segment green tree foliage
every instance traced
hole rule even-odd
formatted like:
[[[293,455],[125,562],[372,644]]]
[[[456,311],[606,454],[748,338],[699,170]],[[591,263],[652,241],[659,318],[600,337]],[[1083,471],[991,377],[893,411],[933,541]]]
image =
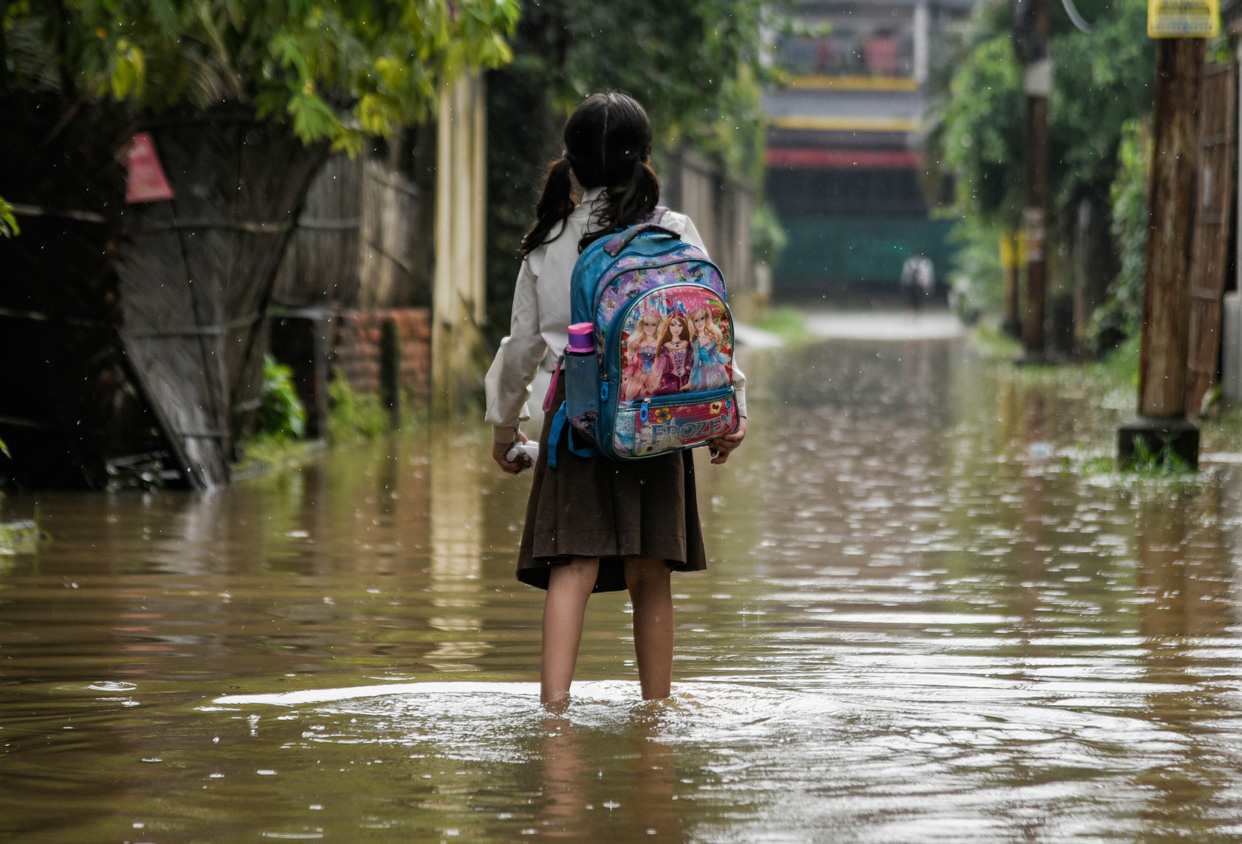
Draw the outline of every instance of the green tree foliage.
[[[0,236],[10,237],[20,233],[20,228],[17,223],[12,206],[0,196]]]
[[[402,126],[425,117],[436,101],[439,83],[466,68],[498,68],[512,58],[506,38],[518,16],[517,0],[25,0],[10,4],[4,19],[4,42],[22,47],[36,38],[46,52],[20,60],[32,50],[0,50],[0,87],[57,85],[65,95],[115,98],[141,109],[163,110],[184,106],[203,108],[225,101],[249,103],[260,116],[287,120],[305,142],[329,138],[337,148],[358,150],[365,135],[389,135]]]
[[[1152,40],[1145,37],[1147,8],[1146,0],[1121,0],[1098,17],[1092,33],[1071,30],[1053,39],[1054,82],[1049,101],[1050,172],[1053,206],[1068,213],[1085,194],[1107,194],[1118,167],[1118,151],[1127,122],[1152,111],[1155,51]]]
[[[770,4],[755,0],[690,0],[680,3],[654,3],[649,0],[545,0],[526,4],[516,43],[515,71],[543,83],[556,113],[566,116],[585,96],[600,90],[620,90],[637,98],[647,109],[657,130],[668,142],[685,141],[717,156],[739,173],[758,173],[762,143],[749,136],[760,124],[759,84],[764,25],[771,19]]]
[[[954,178],[953,210],[963,216],[976,218],[981,222],[1014,226],[1020,220],[1023,188],[1022,153],[1025,144],[1022,78],[1008,35],[999,35],[982,42],[972,51],[952,78],[937,140],[942,146],[938,159]]]
[[[1066,231],[1082,198],[1107,198],[1119,166],[1118,152],[1127,123],[1151,111],[1154,49],[1145,32],[1145,0],[1099,0],[1093,3],[1079,1],[1078,6],[1093,25],[1091,33],[1074,29],[1056,4],[1049,50],[1053,58],[1053,86],[1048,100],[1049,144],[1050,234]],[[979,7],[970,33],[957,52],[943,60],[936,124],[928,138],[926,159],[936,163],[933,184],[947,180],[954,187],[947,212],[966,218],[957,240],[975,251],[995,250],[997,227],[1020,227],[1024,190],[1025,115],[1022,70],[1014,57],[1010,37],[1012,3],[990,0]],[[972,279],[973,284],[1001,284],[998,275]]]
[[[1109,299],[1094,315],[1088,334],[1094,338],[1101,351],[1110,348],[1122,339],[1137,333],[1140,325],[1145,274],[1149,216],[1148,191],[1150,165],[1150,140],[1147,122],[1143,120],[1130,120],[1125,126],[1119,152],[1119,165],[1110,191],[1112,212],[1111,231],[1118,248],[1120,269],[1111,289]]]
[[[648,111],[655,129],[657,154],[683,146],[696,149],[722,165],[727,172],[761,184],[764,142],[760,87],[774,73],[761,65],[765,29],[778,19],[780,4],[755,0],[688,0],[678,3],[655,3],[650,0],[542,0],[525,3],[513,42],[514,63],[489,77],[489,125],[488,288],[489,334],[496,340],[506,332],[512,289],[518,266],[518,244],[531,223],[547,160],[557,156],[558,133],[565,118],[584,97],[596,91],[618,90],[636,97]]]
[[[1117,151],[1125,122],[1150,111],[1155,52],[1145,34],[1146,3],[1141,0],[1119,0],[1113,5],[1100,7],[1091,33],[1071,29],[1052,36],[1050,50],[1054,60],[1053,86],[1049,99],[1050,182],[1054,217],[1066,214],[1085,193],[1107,191],[1117,167]],[[977,214],[991,221],[999,216],[1017,224],[1022,203],[1025,121],[1022,71],[1014,56],[1008,31],[993,2],[976,19],[978,39],[967,48],[941,96],[940,124],[931,138],[930,156],[955,180],[954,210],[963,214]]]

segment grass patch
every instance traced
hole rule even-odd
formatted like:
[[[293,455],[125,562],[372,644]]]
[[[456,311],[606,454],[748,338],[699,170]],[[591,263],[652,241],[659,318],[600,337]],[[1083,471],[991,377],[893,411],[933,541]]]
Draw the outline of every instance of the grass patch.
[[[1023,350],[1020,343],[1000,330],[994,323],[979,323],[970,334],[971,344],[984,358],[1002,363],[1008,368],[1007,377],[1027,383],[1074,386],[1088,385],[1106,390],[1131,390],[1137,399],[1138,370],[1140,351],[1140,337],[1134,336],[1099,360],[1087,361],[1052,361],[1036,364],[1017,364]]]
[[[1021,345],[1015,339],[1004,333],[996,323],[986,320],[981,320],[974,327],[969,336],[972,345],[983,358],[1012,361],[1022,353]]]
[[[232,466],[232,480],[242,480],[262,474],[298,466],[324,454],[327,450],[327,444],[321,441],[296,440],[278,436],[261,436],[246,442],[243,460]]]
[[[796,344],[810,341],[815,337],[807,328],[801,311],[796,308],[787,306],[768,307],[756,326],[762,330],[779,336],[787,344]]]
[[[278,430],[257,434],[245,443],[243,459],[233,465],[232,474],[235,481],[298,466],[322,455],[331,447],[346,446],[370,441],[392,434],[391,416],[378,395],[364,393],[353,390],[341,373],[336,371],[329,386],[330,408],[326,440],[304,440],[294,434],[291,426],[281,425]],[[401,421],[402,431],[416,431],[426,427],[428,416],[427,409],[417,406],[416,396],[403,391]]]
[[[1242,407],[1234,407],[1217,408],[1210,418],[1200,420],[1201,428],[1201,451],[1216,452],[1242,452]]]
[[[330,408],[328,430],[329,441],[334,445],[368,441],[388,434],[391,429],[389,412],[383,405],[378,395],[361,393],[353,390],[341,372],[337,369],[329,386]]]
[[[1137,416],[1138,378],[1142,338],[1134,335],[1100,360],[1075,363],[1054,363],[1032,366],[1018,366],[1011,363],[1021,352],[1021,346],[994,327],[980,325],[971,335],[971,342],[983,357],[1000,361],[1005,377],[1025,383],[1075,391],[1086,387],[1096,396],[1101,405]],[[1131,475],[1136,479],[1169,480],[1193,478],[1195,473],[1183,459],[1168,448],[1154,449],[1147,448],[1136,453],[1134,463],[1123,470],[1118,466],[1116,453],[1095,454],[1076,467],[1087,476]],[[1242,454],[1242,406],[1224,406],[1212,401],[1206,415],[1192,419],[1200,428],[1200,453]]]

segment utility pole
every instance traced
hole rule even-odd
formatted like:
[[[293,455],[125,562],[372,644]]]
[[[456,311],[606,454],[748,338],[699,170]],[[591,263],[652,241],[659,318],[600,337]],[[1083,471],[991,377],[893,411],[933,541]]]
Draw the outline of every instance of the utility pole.
[[[1041,362],[1045,356],[1046,266],[1045,241],[1048,198],[1048,159],[1047,104],[1051,86],[1052,64],[1047,50],[1048,36],[1048,12],[1046,0],[1016,0],[1014,18],[1014,40],[1015,52],[1025,71],[1024,81],[1026,124],[1024,221],[1027,265],[1025,309],[1022,313],[1023,362]]]
[[[1188,3],[1150,0],[1148,34],[1161,39],[1157,44],[1152,162],[1149,193],[1150,201],[1139,379],[1138,418],[1118,429],[1118,455],[1123,468],[1133,467],[1143,453],[1154,456],[1175,455],[1192,468],[1198,468],[1199,429],[1187,419],[1186,390],[1189,337],[1191,247],[1194,225],[1198,155],[1198,108],[1205,49],[1204,39],[1219,29],[1218,13],[1204,1],[1202,14],[1197,15]]]

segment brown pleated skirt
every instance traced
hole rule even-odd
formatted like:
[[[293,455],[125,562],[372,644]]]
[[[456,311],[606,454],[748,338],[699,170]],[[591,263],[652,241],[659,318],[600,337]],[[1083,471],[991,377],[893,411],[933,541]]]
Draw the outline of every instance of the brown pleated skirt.
[[[565,434],[558,445],[556,469],[547,465],[547,448],[554,413],[547,413],[544,420],[517,565],[518,580],[546,590],[552,565],[567,563],[573,557],[601,558],[594,592],[617,591],[626,589],[622,559],[633,556],[664,559],[673,571],[703,571],[707,564],[697,503],[693,455],[688,451],[631,461],[579,457],[569,453]],[[563,376],[555,400],[558,407],[564,397]]]

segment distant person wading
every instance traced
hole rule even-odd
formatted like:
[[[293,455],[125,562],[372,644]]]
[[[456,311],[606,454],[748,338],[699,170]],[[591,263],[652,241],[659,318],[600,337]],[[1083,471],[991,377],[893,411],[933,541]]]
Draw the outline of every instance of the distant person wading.
[[[900,281],[900,286],[910,310],[917,312],[921,309],[922,305],[932,294],[934,286],[934,268],[931,260],[921,252],[916,252],[906,259],[901,270]]]

